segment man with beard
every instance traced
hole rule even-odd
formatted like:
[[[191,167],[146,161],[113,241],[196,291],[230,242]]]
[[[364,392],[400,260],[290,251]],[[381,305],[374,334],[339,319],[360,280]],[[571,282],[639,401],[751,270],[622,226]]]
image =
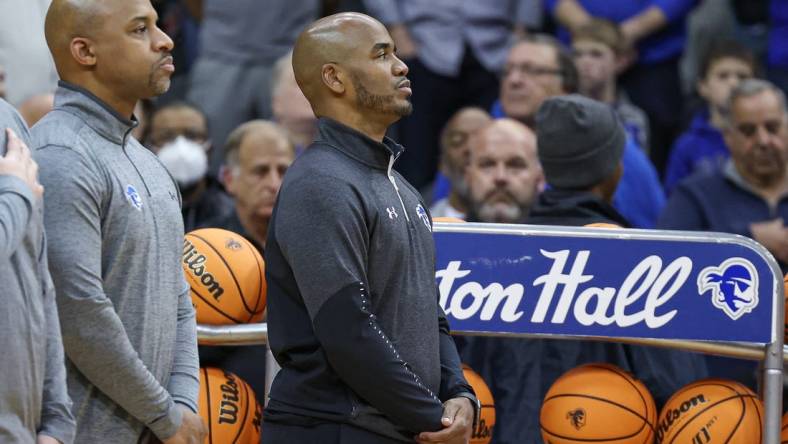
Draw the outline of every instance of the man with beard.
[[[496,223],[523,223],[543,184],[542,169],[536,154],[536,137],[528,127],[512,119],[499,119],[480,130],[471,137],[466,179],[469,193],[469,221]]]
[[[263,441],[268,444],[293,443],[413,443],[468,443],[479,403],[462,374],[460,361],[437,297],[431,220],[417,191],[392,168],[404,148],[385,136],[388,127],[412,111],[407,67],[395,54],[394,42],[382,24],[364,14],[346,13],[326,17],[309,26],[298,38],[292,59],[297,81],[319,119],[318,136],[287,172],[271,219],[266,246],[266,276],[268,284],[268,324],[271,349],[282,369],[274,379],[264,416]]]
[[[539,416],[542,401],[548,389],[561,374],[581,364],[593,362],[610,362],[632,372],[645,382],[659,404],[664,401],[682,385],[705,376],[705,366],[701,357],[683,352],[592,341],[494,338],[473,338],[462,351],[467,363],[478,370],[490,387],[498,411],[494,438],[494,444],[541,443]],[[538,156],[548,187],[530,207],[526,223],[540,225],[582,226],[593,223],[611,223],[626,227],[629,223],[610,205],[622,172],[621,164],[626,140],[625,131],[612,107],[576,94],[547,99],[539,109],[535,121],[538,143]],[[476,211],[488,220],[508,213],[511,217],[518,213],[516,206],[488,203],[488,209],[481,205]]]
[[[788,184],[788,117],[784,93],[772,84],[764,80],[748,79],[738,84],[732,91],[729,99],[728,114],[723,129],[723,136],[732,156],[723,167],[712,174],[698,172],[678,184],[670,198],[658,224],[663,229],[710,231],[733,233],[752,238],[768,249],[776,258],[784,274],[788,269]],[[712,376],[732,378],[756,388],[756,365],[751,362],[711,356],[707,358]]]
[[[487,124],[492,120],[488,113],[479,108],[467,107],[459,110],[451,118],[442,131],[440,139],[441,150],[440,169],[439,174],[429,192],[433,196],[444,196],[432,204],[430,211],[433,217],[452,217],[464,220],[467,210],[467,199],[468,187],[465,178],[465,172],[468,161],[468,142],[472,134]]]
[[[43,184],[46,188],[44,221],[47,234],[50,269],[55,286],[66,360],[67,381],[77,425],[75,443],[109,442],[135,444],[161,441],[166,444],[202,442],[205,428],[196,412],[199,387],[195,315],[182,269],[183,228],[178,187],[155,156],[129,134],[137,123],[132,111],[139,100],[159,95],[167,91],[174,68],[170,52],[174,44],[156,25],[156,13],[148,0],[54,0],[46,17],[46,38],[62,80],[55,94],[55,108],[36,125],[33,136]]]

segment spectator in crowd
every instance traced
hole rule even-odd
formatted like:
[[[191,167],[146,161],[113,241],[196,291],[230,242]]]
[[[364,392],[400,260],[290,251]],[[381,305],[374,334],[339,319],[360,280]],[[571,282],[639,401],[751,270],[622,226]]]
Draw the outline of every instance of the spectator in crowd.
[[[710,174],[695,174],[676,186],[660,219],[659,228],[667,229],[727,232],[751,237],[769,250],[777,260],[784,274],[788,269],[788,228],[785,223],[788,218],[788,122],[784,93],[770,82],[747,78],[732,90],[729,100],[729,112],[723,128],[723,136],[732,156],[724,167]],[[733,378],[756,389],[756,365],[751,362],[708,356],[707,360],[713,376]]]
[[[6,93],[5,98],[13,105],[17,105],[25,99],[34,95],[55,91],[58,77],[44,38],[44,20],[47,10],[52,0],[3,0],[2,5],[2,14],[0,14],[0,66],[5,67]]]
[[[586,96],[614,107],[630,136],[645,152],[649,152],[649,131],[647,115],[631,102],[626,92],[617,87],[618,74],[623,71],[633,56],[631,49],[626,47],[624,37],[619,27],[614,23],[605,19],[592,19],[586,24],[576,29],[572,34],[572,52],[579,75],[578,92]]]
[[[400,141],[407,149],[398,162],[398,169],[412,185],[420,189],[432,181],[438,167],[439,133],[454,112],[464,106],[476,106],[488,109],[495,100],[498,89],[498,74],[503,64],[514,34],[524,35],[527,27],[536,25],[540,18],[538,0],[496,0],[480,2],[463,2],[423,0],[406,0],[395,2],[388,0],[364,0],[367,10],[388,27],[397,47],[398,54],[409,65],[409,75],[415,87],[413,97],[414,113],[400,122]]]
[[[156,25],[156,14],[148,0],[54,0],[46,16],[46,38],[62,80],[55,94],[55,108],[38,123],[32,132],[36,148],[34,155],[41,168],[41,181],[46,188],[44,220],[47,236],[49,261],[61,324],[69,391],[77,424],[75,442],[147,443],[158,440],[165,444],[202,442],[206,429],[197,413],[199,381],[195,314],[180,261],[184,240],[177,186],[155,156],[128,134],[135,125],[132,113],[137,100],[166,92],[174,67],[169,55],[173,43]]]
[[[523,223],[528,216],[531,208],[544,184],[542,169],[536,154],[536,137],[528,127],[513,119],[503,118],[494,121],[476,132],[471,137],[466,173],[466,179],[468,190],[468,221],[498,223]]]
[[[466,362],[478,371],[491,387],[497,408],[496,427],[493,439],[494,444],[541,443],[539,416],[541,402],[552,383],[567,370],[588,362],[610,362],[636,374],[649,387],[658,403],[662,403],[681,386],[705,375],[704,363],[698,356],[665,350],[627,346],[609,342],[495,338],[472,338],[463,350]],[[622,160],[626,142],[626,133],[613,109],[605,104],[577,95],[547,99],[539,110],[536,119],[538,155],[548,186],[532,204],[526,224],[580,226],[595,223],[607,223],[627,227],[628,221],[614,209],[611,202],[622,173]]]
[[[225,147],[225,159],[222,171],[223,180],[228,190],[235,198],[235,210],[207,221],[203,226],[227,229],[245,237],[263,254],[271,213],[286,170],[295,158],[295,149],[285,130],[272,122],[257,120],[245,123],[231,133]],[[250,385],[261,403],[265,401],[266,346],[224,347],[200,347],[201,366],[214,366],[236,374]]]
[[[637,61],[621,78],[622,84],[635,104],[646,112],[650,119],[650,152],[652,160],[659,171],[663,171],[667,158],[668,150],[679,129],[683,101],[679,71],[679,61],[686,39],[686,18],[696,4],[698,0],[677,0],[673,1],[651,0],[636,1],[626,0],[545,0],[546,8],[565,29],[560,30],[559,35],[568,41],[570,33],[589,23],[594,17],[608,19],[618,24],[624,37],[626,47],[634,47],[637,51]]]
[[[258,118],[271,118],[271,79],[275,62],[291,50],[297,36],[307,25],[317,18],[320,11],[320,0],[268,0],[264,2],[257,0],[234,0],[230,6],[225,0],[190,1],[192,11],[196,11],[201,23],[199,42],[199,55],[191,71],[187,99],[201,108],[208,117],[210,139],[218,143],[226,140],[231,131],[244,122]],[[219,147],[211,153],[209,172],[216,175],[223,160],[223,150]]]
[[[465,107],[456,112],[448,122],[441,133],[440,144],[441,151],[440,170],[433,185],[429,187],[425,194],[429,195],[434,202],[429,209],[433,217],[451,217],[464,219],[467,211],[468,185],[465,176],[465,171],[468,160],[469,139],[474,132],[485,126],[492,120],[489,114],[482,109],[474,107]]]
[[[36,123],[53,108],[54,102],[54,94],[50,93],[46,93],[44,94],[37,94],[23,101],[17,108],[28,126],[31,127]]]
[[[232,212],[233,204],[232,200],[221,188],[218,182],[208,174],[208,154],[212,148],[208,135],[207,119],[199,109],[185,102],[172,102],[153,112],[150,122],[149,136],[146,144],[159,158],[178,184],[181,193],[184,230],[188,232],[204,224],[207,220],[218,217],[222,217]]]
[[[532,128],[536,112],[544,100],[550,97],[576,92],[578,85],[578,73],[571,55],[559,41],[547,34],[532,34],[515,43],[509,51],[505,62],[500,90],[500,100],[494,104],[492,111],[493,117],[508,117],[518,120]]]
[[[784,93],[766,80],[746,79],[733,88],[729,100],[729,113],[723,128],[723,135],[732,157],[721,169],[709,174],[697,174],[678,184],[670,198],[659,222],[660,229],[701,230],[733,233],[751,237],[766,247],[777,259],[784,271],[788,271],[788,228],[784,225],[788,217],[788,139],[788,131]]]
[[[537,110],[545,100],[551,97],[568,94],[576,91],[579,83],[578,71],[571,55],[561,43],[552,37],[544,35],[532,35],[514,45],[509,53],[502,82],[500,105],[493,108],[493,117],[507,116],[517,119],[533,128],[533,121]],[[640,148],[632,139],[628,141],[624,156],[624,176],[614,198],[614,207],[638,228],[653,228],[665,199],[656,172]]]
[[[725,124],[728,102],[731,90],[743,80],[754,76],[756,72],[756,60],[754,54],[746,47],[736,41],[722,40],[712,44],[700,67],[697,89],[699,94],[705,101],[705,107],[694,115],[690,128],[678,138],[672,149],[666,170],[664,186],[670,194],[680,181],[696,172],[709,174],[721,168],[731,155],[724,141],[722,131]]]
[[[311,106],[298,86],[292,67],[292,50],[279,59],[275,64],[272,79],[272,106],[273,120],[286,131],[297,152],[301,152],[314,140],[317,129],[317,120]]]
[[[5,283],[0,306],[0,351],[3,357],[0,361],[0,432],[0,440],[5,443],[67,444],[73,443],[76,425],[71,410],[72,404],[67,391],[64,355],[54,289],[48,267],[44,232],[42,195],[44,190],[37,178],[37,167],[28,148],[29,136],[27,129],[19,114],[4,100],[0,99],[0,206],[3,210],[0,214],[3,235],[0,239],[0,278]]]

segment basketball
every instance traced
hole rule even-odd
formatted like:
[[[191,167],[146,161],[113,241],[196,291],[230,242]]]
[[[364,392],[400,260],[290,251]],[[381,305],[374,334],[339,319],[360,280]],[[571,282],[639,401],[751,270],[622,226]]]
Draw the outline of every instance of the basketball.
[[[657,444],[673,444],[695,442],[707,444],[746,444],[761,443],[763,435],[763,409],[760,401],[752,391],[743,385],[733,381],[718,379],[705,379],[688,385],[679,390],[667,401],[660,414],[657,429]]]
[[[466,223],[466,221],[465,220],[454,217],[434,217],[432,222],[453,223]]]
[[[600,363],[583,365],[570,370],[557,379],[547,392],[540,413],[540,426],[544,442],[552,444],[597,443],[634,444],[649,444],[653,442],[654,431],[653,427],[656,420],[656,408],[652,395],[641,382],[628,373],[613,365]]]
[[[463,374],[466,380],[472,387],[481,405],[478,424],[471,436],[470,444],[488,444],[491,440],[493,433],[496,420],[496,416],[493,396],[489,388],[480,375],[463,363]]]
[[[619,229],[624,228],[620,226],[615,224],[609,223],[599,222],[597,223],[593,223],[585,225],[585,227],[598,228],[604,228]]]
[[[185,236],[182,263],[184,272],[191,289],[192,301],[195,307],[198,323],[216,325],[238,324],[262,321],[266,300],[266,285],[264,273],[264,262],[256,248],[243,237],[230,231],[214,228],[193,230]]]
[[[245,382],[235,375],[217,368],[200,368],[199,414],[207,425],[208,433],[205,444],[260,444],[262,411],[253,391]]]

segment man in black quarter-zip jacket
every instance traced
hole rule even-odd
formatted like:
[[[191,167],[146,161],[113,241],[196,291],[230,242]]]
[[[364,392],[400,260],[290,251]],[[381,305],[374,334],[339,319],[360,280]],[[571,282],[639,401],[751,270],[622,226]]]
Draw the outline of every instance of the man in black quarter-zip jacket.
[[[396,57],[391,37],[381,23],[363,14],[347,13],[321,18],[300,35],[294,50],[293,65],[298,83],[320,120],[317,139],[288,170],[273,214],[266,246],[269,342],[281,369],[275,378],[264,417],[263,440],[266,444],[295,443],[468,443],[478,403],[462,374],[459,358],[436,294],[431,220],[418,193],[391,167],[404,148],[384,136],[388,126],[412,111],[406,65]]]

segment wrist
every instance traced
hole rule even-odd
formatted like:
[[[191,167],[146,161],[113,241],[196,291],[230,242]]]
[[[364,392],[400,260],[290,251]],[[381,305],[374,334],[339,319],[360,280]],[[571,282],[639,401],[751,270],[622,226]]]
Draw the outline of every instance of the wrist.
[[[473,413],[473,429],[477,428],[481,410],[480,402],[476,396],[472,393],[468,392],[463,392],[455,395],[453,398],[458,399],[464,398],[470,403]]]

